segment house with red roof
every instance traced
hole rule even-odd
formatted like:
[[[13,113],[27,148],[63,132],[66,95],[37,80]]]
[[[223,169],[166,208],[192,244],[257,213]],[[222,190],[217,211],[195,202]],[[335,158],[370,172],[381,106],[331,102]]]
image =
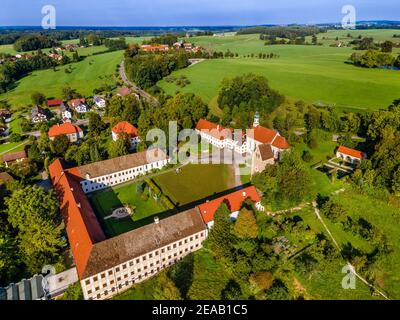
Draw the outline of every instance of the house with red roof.
[[[49,130],[48,133],[50,140],[54,140],[56,136],[66,135],[71,143],[74,142],[78,141],[79,139],[83,138],[84,134],[82,129],[78,126],[68,122],[66,122],[67,123],[53,125]]]
[[[122,121],[115,125],[112,129],[112,137],[113,141],[117,141],[120,137],[123,134],[127,135],[130,139],[132,149],[133,148],[137,146],[137,145],[140,141],[138,130],[135,126],[126,121]]]
[[[342,159],[342,160],[352,164],[356,164],[367,158],[367,154],[361,151],[345,147],[346,146],[339,146],[336,151],[336,157]]]
[[[169,51],[169,45],[165,45],[163,44],[159,45],[155,44],[157,45],[142,45],[141,48],[143,51],[148,52],[165,52]]]
[[[47,100],[47,106],[50,108],[58,108],[62,106],[63,104],[63,100],[57,99],[49,99],[51,100]]]
[[[78,113],[84,113],[88,112],[88,107],[84,98],[78,98],[70,101],[70,107]]]
[[[266,210],[261,203],[261,198],[257,190],[254,186],[251,186],[234,192],[211,201],[208,201],[198,206],[204,222],[210,230],[214,223],[214,216],[216,212],[223,202],[226,204],[231,213],[230,215],[231,219],[236,220],[236,219],[243,204],[247,199],[251,200],[255,205],[257,210],[262,211]]]

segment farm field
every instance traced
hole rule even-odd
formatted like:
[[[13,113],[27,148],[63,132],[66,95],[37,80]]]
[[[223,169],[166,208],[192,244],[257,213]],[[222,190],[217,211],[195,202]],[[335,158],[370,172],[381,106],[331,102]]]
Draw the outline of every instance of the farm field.
[[[123,54],[122,50],[113,52],[96,55],[88,57],[82,61],[65,66],[57,67],[56,72],[52,69],[36,71],[20,80],[16,83],[16,87],[4,94],[0,95],[0,100],[7,99],[12,108],[23,107],[31,103],[31,94],[36,91],[45,93],[48,98],[60,96],[62,87],[68,85],[75,89],[80,93],[85,96],[91,95],[93,90],[105,83],[100,77],[109,75],[113,75],[116,71],[116,67],[122,59]],[[71,73],[66,73],[65,70],[69,68],[73,69]]]
[[[105,227],[107,233],[111,236],[116,236],[142,226],[152,221],[154,215],[165,212],[165,208],[150,196],[147,200],[142,199],[141,195],[136,192],[136,184],[130,184],[124,186],[105,190],[93,194],[90,198],[96,213]],[[111,214],[113,210],[124,206],[134,206],[135,209],[132,217],[119,220],[113,219],[102,219]]]
[[[159,176],[154,179],[156,183],[162,190],[165,195],[169,196],[172,201],[177,205],[184,205],[213,195],[230,189],[235,186],[235,180],[234,173],[230,165],[190,165],[183,167],[181,173],[170,172]]]
[[[286,45],[264,46],[264,42],[258,39],[259,35],[248,35],[219,38],[205,37],[192,38],[193,43],[219,51],[229,50],[239,53],[239,58],[208,60],[188,68],[173,72],[173,76],[185,75],[191,83],[182,89],[173,83],[167,83],[164,79],[157,84],[169,94],[173,94],[177,91],[186,92],[192,92],[202,97],[206,103],[210,103],[214,113],[219,113],[215,107],[216,99],[221,81],[225,78],[251,72],[265,76],[270,82],[271,86],[290,98],[303,100],[313,103],[331,104],[341,108],[362,111],[374,110],[387,107],[398,95],[400,88],[399,75],[398,71],[359,68],[345,63],[354,51],[349,48],[334,48],[326,46],[304,46]],[[270,59],[244,58],[246,54],[271,53],[278,54],[279,58]]]

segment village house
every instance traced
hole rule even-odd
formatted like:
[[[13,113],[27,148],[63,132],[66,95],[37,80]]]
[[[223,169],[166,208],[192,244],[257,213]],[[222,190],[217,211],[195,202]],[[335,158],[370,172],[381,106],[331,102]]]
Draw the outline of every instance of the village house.
[[[83,131],[80,127],[67,122],[67,123],[53,125],[49,130],[48,133],[50,140],[54,140],[57,136],[66,135],[70,142],[72,143],[77,141],[82,138],[84,137]]]
[[[135,148],[140,141],[140,139],[138,133],[138,129],[127,121],[123,121],[121,122],[120,122],[112,128],[112,139],[113,141],[117,141],[120,137],[120,136],[124,134],[128,137],[129,137],[131,145],[131,148]]]
[[[18,152],[10,153],[3,155],[3,161],[7,169],[9,166],[9,165],[15,162],[15,163],[19,163],[24,161],[28,159],[27,155],[25,151],[22,151]]]
[[[336,157],[341,159],[346,162],[353,164],[357,164],[361,162],[365,159],[367,158],[367,154],[361,151],[345,147],[346,146],[339,146],[336,152]]]
[[[129,88],[125,87],[119,87],[117,91],[117,95],[121,97],[122,97],[132,94],[131,90]]]
[[[168,52],[169,50],[169,45],[166,45],[162,44],[160,45],[142,45],[141,48],[143,51],[148,52]]]
[[[51,100],[47,100],[47,106],[50,108],[57,108],[61,107],[62,104],[63,106],[63,100],[57,99],[49,99]]]
[[[75,112],[80,113],[84,113],[88,112],[88,107],[86,104],[86,100],[83,98],[77,98],[79,99],[74,99],[70,101],[70,106]]]
[[[63,56],[58,54],[53,53],[49,53],[48,56],[53,59],[57,61],[61,61],[63,58]]]
[[[227,206],[231,213],[229,217],[233,220],[236,220],[243,203],[248,199],[252,201],[255,205],[256,209],[260,211],[264,211],[265,209],[261,203],[261,198],[254,186],[251,186],[244,189],[234,192],[211,201],[208,201],[198,206],[204,222],[210,230],[214,224],[214,216],[216,212],[222,203],[226,203]]]
[[[97,107],[97,108],[102,109],[104,109],[106,106],[106,100],[102,97],[98,96],[94,96],[93,99],[94,102]]]
[[[31,115],[31,119],[33,123],[36,123],[45,122],[49,119],[45,110],[39,106],[35,106],[32,110]]]
[[[5,109],[0,109],[0,118],[1,118],[5,121],[9,120],[11,117],[11,112],[9,110]]]
[[[60,112],[61,118],[63,122],[70,122],[72,118],[72,111],[69,107],[69,106],[63,103],[60,107]]]
[[[14,181],[13,177],[9,174],[6,172],[0,172],[0,191],[2,187],[6,184],[10,182]]]

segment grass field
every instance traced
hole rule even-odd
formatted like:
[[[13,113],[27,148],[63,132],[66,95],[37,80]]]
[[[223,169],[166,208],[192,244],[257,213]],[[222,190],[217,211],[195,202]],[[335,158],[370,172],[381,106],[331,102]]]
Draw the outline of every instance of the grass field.
[[[172,172],[161,175],[154,179],[156,183],[160,186],[164,194],[170,197],[170,198],[175,204],[184,205],[213,195],[220,192],[225,191],[234,187],[235,183],[234,175],[232,167],[227,165],[188,165],[179,173]]]
[[[17,82],[15,88],[0,96],[0,100],[7,99],[13,108],[18,107],[22,107],[31,104],[31,94],[36,91],[44,93],[48,98],[55,97],[60,97],[62,87],[68,85],[75,89],[80,93],[85,96],[91,95],[94,89],[102,85],[105,81],[99,78],[102,76],[111,75],[116,72],[116,66],[122,61],[123,51],[114,52],[91,56],[80,62],[65,66],[59,67],[55,71],[52,69],[36,71]],[[64,70],[71,67],[73,71],[67,74]]]
[[[192,83],[181,89],[173,83],[167,83],[164,79],[158,83],[168,94],[173,94],[177,91],[186,92],[192,92],[202,97],[206,103],[215,102],[221,81],[226,77],[232,77],[246,73],[251,72],[265,76],[270,82],[271,86],[291,98],[304,100],[308,102],[331,104],[345,109],[364,110],[372,110],[386,107],[397,97],[400,90],[399,71],[358,68],[345,62],[354,51],[349,48],[334,48],[327,46],[300,46],[288,45],[264,46],[264,42],[258,39],[258,35],[248,35],[219,38],[207,37],[192,38],[195,43],[218,51],[225,51],[229,49],[240,54],[239,58],[228,59],[208,60],[193,66],[173,73],[174,76],[185,75]],[[274,53],[281,57],[273,59],[267,59],[243,58],[243,54]]]
[[[166,210],[157,201],[150,197],[146,200],[142,199],[140,195],[136,193],[136,184],[129,184],[129,185],[98,192],[94,194],[90,198],[97,214],[101,219],[106,229],[106,232],[111,236],[115,236],[127,232],[144,225],[152,221],[152,216],[163,212]],[[136,208],[132,217],[120,220],[110,219],[104,220],[103,218],[111,214],[113,210],[126,205],[133,206]]]

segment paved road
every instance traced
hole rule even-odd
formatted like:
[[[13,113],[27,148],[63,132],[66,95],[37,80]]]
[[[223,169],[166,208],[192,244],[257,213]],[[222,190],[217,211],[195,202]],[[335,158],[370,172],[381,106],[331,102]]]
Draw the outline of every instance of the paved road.
[[[124,59],[120,64],[119,69],[119,73],[122,79],[126,85],[135,91],[142,97],[151,102],[158,104],[158,103],[157,99],[142,89],[136,86],[134,83],[130,82],[126,75],[125,70],[124,63]]]

